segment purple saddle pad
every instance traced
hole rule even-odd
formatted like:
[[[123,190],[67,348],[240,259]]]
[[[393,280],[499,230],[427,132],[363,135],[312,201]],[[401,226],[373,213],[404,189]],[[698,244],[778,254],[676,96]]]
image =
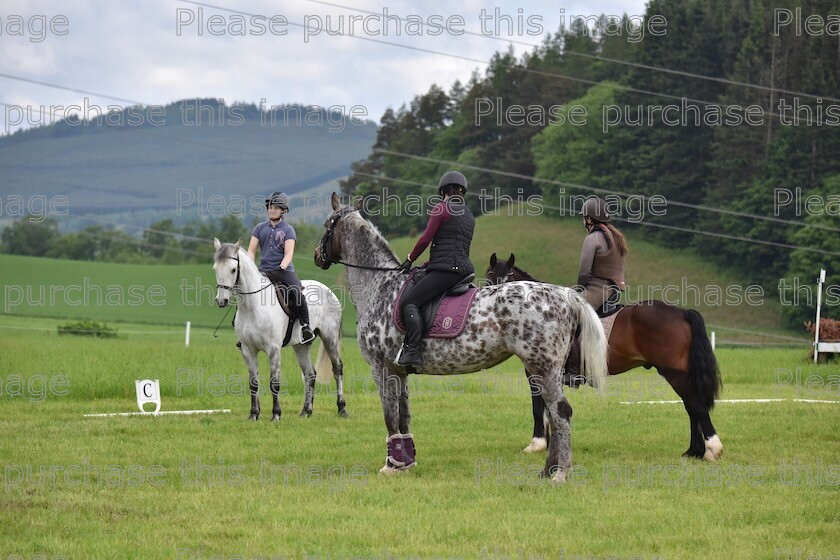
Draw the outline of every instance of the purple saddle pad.
[[[453,338],[457,336],[464,330],[471,305],[479,288],[469,288],[465,293],[455,296],[445,296],[439,305],[433,321],[425,326],[424,338]],[[402,299],[403,293],[415,272],[413,271],[407,278],[400,289],[393,307],[393,320],[397,329],[402,333],[406,332],[402,318],[399,304]],[[429,305],[435,303],[430,301]]]

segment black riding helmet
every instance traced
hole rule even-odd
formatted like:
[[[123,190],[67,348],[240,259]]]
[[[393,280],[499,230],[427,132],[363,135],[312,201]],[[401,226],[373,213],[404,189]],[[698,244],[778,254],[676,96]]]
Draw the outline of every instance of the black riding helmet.
[[[451,195],[455,187],[459,188],[459,194],[464,194],[467,190],[467,180],[463,174],[457,171],[449,171],[440,178],[439,185],[439,193],[442,197],[447,194]]]
[[[267,210],[270,205],[276,205],[289,212],[289,196],[282,192],[274,192],[265,199],[265,205]]]

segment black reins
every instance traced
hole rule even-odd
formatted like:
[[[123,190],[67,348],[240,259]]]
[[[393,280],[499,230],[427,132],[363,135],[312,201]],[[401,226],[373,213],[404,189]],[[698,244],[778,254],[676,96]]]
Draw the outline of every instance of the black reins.
[[[243,292],[238,290],[237,287],[239,283],[241,264],[238,251],[235,257],[229,256],[225,258],[236,260],[237,264],[236,277],[232,286],[223,285],[217,283],[217,288],[223,288],[241,295],[252,295],[263,291],[272,285],[270,281],[267,285],[257,290],[248,292]]]
[[[329,264],[340,264],[352,268],[375,271],[396,271],[400,270],[400,266],[394,267],[378,267],[348,263],[333,257],[329,249],[334,227],[340,218],[354,211],[353,209],[346,207],[334,217],[330,221],[327,231],[319,244],[319,252],[326,259]]]
[[[233,293],[241,295],[250,295],[258,293],[273,285],[270,281],[267,285],[257,290],[248,292],[242,292],[237,289],[238,283],[239,285],[241,264],[238,249],[235,257],[231,256],[225,258],[235,260],[237,261],[236,277],[232,286],[225,285],[217,283],[217,289],[220,288],[226,289]],[[228,308],[222,319],[214,330],[213,334],[214,338],[218,336],[216,333],[232,309],[233,305],[236,305],[235,301],[231,300],[232,305],[228,307]]]

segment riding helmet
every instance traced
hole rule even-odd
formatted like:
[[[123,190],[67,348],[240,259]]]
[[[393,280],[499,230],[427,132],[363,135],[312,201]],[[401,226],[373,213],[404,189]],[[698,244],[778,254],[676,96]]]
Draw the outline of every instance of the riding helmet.
[[[270,196],[265,199],[266,210],[270,205],[276,205],[280,206],[283,210],[289,211],[289,196],[282,192],[273,192]]]
[[[581,215],[603,223],[609,222],[611,218],[609,213],[606,208],[606,203],[600,198],[594,195],[587,198],[583,205],[581,212]]]
[[[467,189],[467,179],[463,174],[457,171],[449,171],[440,178],[439,185],[439,191],[449,186],[457,186],[462,188],[465,193]]]

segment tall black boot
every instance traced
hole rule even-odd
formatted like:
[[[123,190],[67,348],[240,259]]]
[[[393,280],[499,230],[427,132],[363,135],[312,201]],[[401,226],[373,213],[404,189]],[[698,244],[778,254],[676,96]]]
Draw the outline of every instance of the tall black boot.
[[[576,389],[580,385],[585,383],[585,379],[580,372],[580,365],[581,353],[579,338],[573,338],[572,343],[567,361],[564,367],[563,384]]]
[[[306,344],[310,343],[314,340],[315,336],[309,325],[309,315],[307,303],[304,298],[301,290],[294,290],[292,297],[295,302],[297,310],[298,318],[301,324],[301,344]]]
[[[417,306],[409,304],[403,308],[403,318],[406,329],[405,337],[400,357],[397,363],[402,366],[415,369],[422,367],[423,363],[422,355],[420,347],[424,328],[422,316]]]

